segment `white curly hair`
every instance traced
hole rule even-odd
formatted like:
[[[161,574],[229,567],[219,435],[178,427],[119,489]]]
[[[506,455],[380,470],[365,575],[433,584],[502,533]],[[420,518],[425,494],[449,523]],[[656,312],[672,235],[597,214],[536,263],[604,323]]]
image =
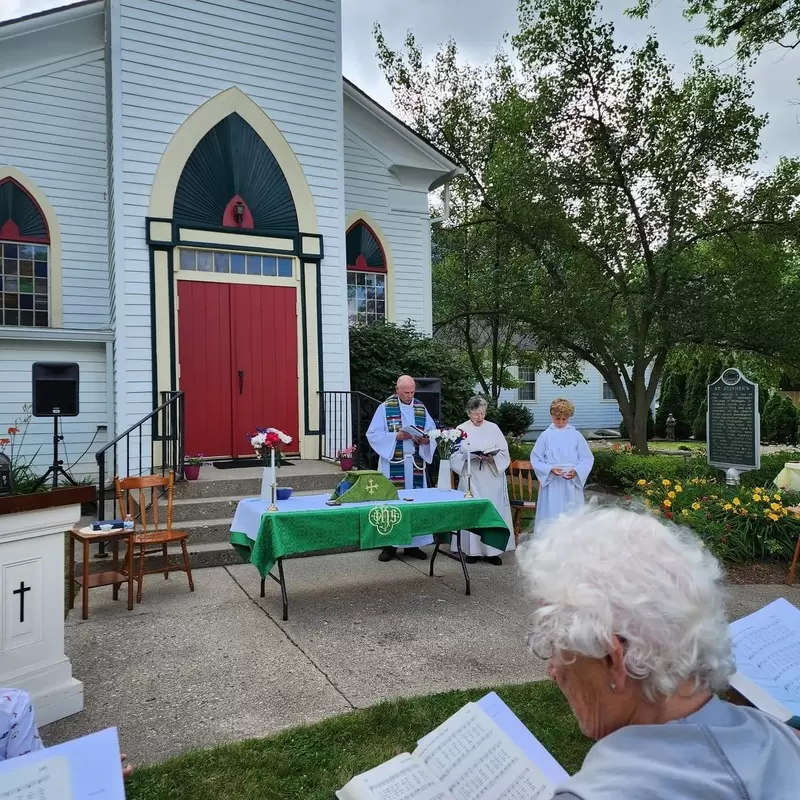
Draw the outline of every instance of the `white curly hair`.
[[[574,513],[558,518],[522,544],[517,557],[536,606],[529,643],[533,652],[544,657],[552,653],[602,658],[610,653],[613,634],[625,641],[625,667],[630,677],[640,681],[646,697],[651,701],[673,695],[686,680],[694,680],[697,687],[719,692],[728,686],[728,679],[734,670],[719,563],[692,532],[663,522],[651,514],[591,504]]]

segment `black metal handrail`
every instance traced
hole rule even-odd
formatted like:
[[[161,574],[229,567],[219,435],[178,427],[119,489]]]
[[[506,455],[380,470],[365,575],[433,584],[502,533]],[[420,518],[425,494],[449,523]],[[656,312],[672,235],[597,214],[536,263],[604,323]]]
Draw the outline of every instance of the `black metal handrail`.
[[[161,404],[98,451],[95,456],[98,466],[98,519],[106,519],[107,477],[119,475],[119,450],[124,442],[125,476],[156,474],[154,464],[156,453],[160,450],[160,471],[163,476],[169,471],[174,472],[178,480],[184,478],[185,442],[185,400],[183,391],[161,393]],[[108,452],[112,450],[111,471],[107,469]],[[144,445],[144,439],[149,432],[149,443]],[[113,491],[111,497],[113,515]]]
[[[335,460],[339,451],[355,444],[357,448],[355,455],[355,464],[362,469],[376,469],[378,459],[368,442],[366,433],[375,412],[382,402],[360,391],[324,391],[320,393],[320,412],[319,429],[321,433],[319,440],[319,459]]]

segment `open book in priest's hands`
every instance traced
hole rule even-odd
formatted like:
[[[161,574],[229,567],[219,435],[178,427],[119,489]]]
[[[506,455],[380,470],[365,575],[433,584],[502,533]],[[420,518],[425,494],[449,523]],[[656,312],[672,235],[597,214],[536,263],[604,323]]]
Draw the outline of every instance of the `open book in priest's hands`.
[[[338,800],[550,800],[557,785],[567,780],[568,775],[499,697],[493,691],[477,703],[468,703],[440,726],[420,740],[413,754],[402,754],[369,771],[355,777],[336,793]]]

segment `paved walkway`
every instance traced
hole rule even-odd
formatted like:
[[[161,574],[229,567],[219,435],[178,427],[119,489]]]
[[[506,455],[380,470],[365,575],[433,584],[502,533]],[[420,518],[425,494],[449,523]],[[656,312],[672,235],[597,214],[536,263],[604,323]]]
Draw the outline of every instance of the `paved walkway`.
[[[257,570],[248,564],[199,570],[195,574],[196,593],[190,594],[184,577],[179,572],[166,581],[155,575],[146,579],[143,603],[128,613],[123,602],[113,603],[110,588],[92,590],[89,621],[81,621],[77,608],[67,618],[66,643],[76,677],[85,683],[85,711],[42,729],[44,742],[52,744],[110,726],[118,726],[122,747],[134,765],[160,761],[186,750],[259,736],[402,696],[542,679],[544,666],[523,647],[528,610],[512,555],[501,569],[480,563],[471,567],[472,597],[464,596],[460,565],[446,559],[436,560],[437,578],[427,578],[427,561],[379,563],[375,551],[287,561],[285,567],[289,590],[289,622],[281,622],[278,585],[268,582],[266,599],[260,599]],[[800,586],[733,586],[729,610],[734,617],[746,614],[781,595],[800,606]]]

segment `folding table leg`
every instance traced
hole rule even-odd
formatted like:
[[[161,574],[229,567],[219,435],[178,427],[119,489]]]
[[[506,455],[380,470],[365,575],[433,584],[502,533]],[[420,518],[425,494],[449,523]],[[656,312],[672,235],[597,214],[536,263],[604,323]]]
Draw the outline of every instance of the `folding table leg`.
[[[431,556],[430,564],[429,569],[429,576],[432,577],[434,576],[434,564],[441,545],[441,544],[437,538],[434,550]]]
[[[283,621],[288,621],[288,600],[285,579],[283,568],[283,561],[281,557],[277,561],[280,579],[279,581],[281,590],[283,611],[282,617]]]
[[[457,533],[457,546],[459,557],[464,575],[466,588],[465,589],[465,593],[468,597],[471,594],[470,579],[464,555],[461,545],[462,532],[460,529]]]

